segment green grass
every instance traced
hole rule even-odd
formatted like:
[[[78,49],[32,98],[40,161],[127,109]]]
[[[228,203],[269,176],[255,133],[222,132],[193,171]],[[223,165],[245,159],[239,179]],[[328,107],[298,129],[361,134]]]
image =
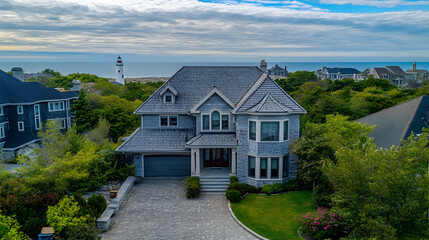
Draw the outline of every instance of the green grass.
[[[231,203],[232,210],[236,216],[241,222],[254,231],[262,236],[272,240],[277,239],[302,239],[297,235],[298,225],[297,219],[302,214],[316,209],[311,200],[311,191],[301,191],[297,192],[293,192],[281,195],[271,196],[252,194],[247,195],[240,203]]]

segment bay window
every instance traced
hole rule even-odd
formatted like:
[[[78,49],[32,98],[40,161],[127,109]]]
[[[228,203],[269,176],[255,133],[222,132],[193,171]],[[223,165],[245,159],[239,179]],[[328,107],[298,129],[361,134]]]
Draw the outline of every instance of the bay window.
[[[274,179],[279,178],[279,158],[275,157],[276,158],[271,158],[271,178]]]
[[[286,155],[282,157],[264,157],[248,156],[248,177],[254,178],[258,180],[261,179],[266,179],[277,180],[282,179],[288,177],[289,161],[289,157],[290,156]]]
[[[267,178],[267,164],[268,158],[260,158],[260,178]]]
[[[289,140],[289,121],[284,121],[283,124],[283,140],[285,141]]]
[[[249,168],[248,175],[250,177],[255,177],[255,170],[256,162],[256,158],[252,156],[249,156],[248,159]]]
[[[256,140],[256,122],[254,121],[249,121],[249,140]]]
[[[261,122],[261,141],[279,141],[279,122]]]

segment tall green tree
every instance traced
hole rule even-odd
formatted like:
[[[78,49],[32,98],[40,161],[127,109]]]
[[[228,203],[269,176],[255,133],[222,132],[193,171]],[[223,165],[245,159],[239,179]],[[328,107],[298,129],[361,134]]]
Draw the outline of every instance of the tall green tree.
[[[71,111],[74,116],[74,122],[76,126],[77,132],[80,133],[84,132],[90,129],[95,125],[94,120],[94,115],[91,107],[88,100],[87,101],[86,95],[83,89],[79,92],[79,97],[71,106]]]
[[[333,185],[335,192],[333,196],[334,210],[347,219],[353,228],[351,235],[353,237],[365,239],[373,238],[378,239],[427,239],[429,226],[428,221],[429,197],[429,147],[428,130],[426,130],[418,137],[411,135],[397,150],[394,146],[390,149],[377,149],[374,143],[369,142],[360,148],[340,148],[335,152],[336,162],[328,160],[324,171]]]

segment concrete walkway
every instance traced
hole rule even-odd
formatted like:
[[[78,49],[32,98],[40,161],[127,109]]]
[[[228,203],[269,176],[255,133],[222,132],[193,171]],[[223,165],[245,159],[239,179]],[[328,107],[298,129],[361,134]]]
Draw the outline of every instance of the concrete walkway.
[[[184,182],[184,178],[165,178],[161,179],[145,179],[134,185],[128,194],[119,211],[112,219],[112,226],[102,239],[106,240],[129,239],[245,239],[255,239],[255,237],[249,233],[236,223],[229,213],[226,199],[223,194],[209,195],[202,195],[197,199],[186,199],[184,190],[185,186]]]

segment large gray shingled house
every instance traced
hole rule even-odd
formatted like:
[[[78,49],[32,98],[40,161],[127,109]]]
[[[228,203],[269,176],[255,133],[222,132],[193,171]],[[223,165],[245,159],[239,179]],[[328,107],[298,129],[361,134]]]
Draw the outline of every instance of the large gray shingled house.
[[[60,123],[61,128],[65,130],[71,126],[71,120],[70,105],[72,101],[78,98],[78,92],[60,92],[56,90],[35,82],[24,82],[0,70],[0,145],[4,150],[5,158],[10,159],[14,158],[18,150],[25,146],[36,143],[40,140],[37,134],[43,123],[49,120],[56,120]]]
[[[284,182],[296,178],[297,162],[296,156],[290,155],[288,148],[290,143],[299,137],[299,117],[307,112],[267,75],[257,67],[226,67],[186,66],[181,69],[144,102],[134,113],[141,115],[141,125],[116,151],[133,155],[137,176],[145,177],[166,176],[183,176],[190,175],[203,177],[236,175],[241,182],[257,186],[279,182]]]

